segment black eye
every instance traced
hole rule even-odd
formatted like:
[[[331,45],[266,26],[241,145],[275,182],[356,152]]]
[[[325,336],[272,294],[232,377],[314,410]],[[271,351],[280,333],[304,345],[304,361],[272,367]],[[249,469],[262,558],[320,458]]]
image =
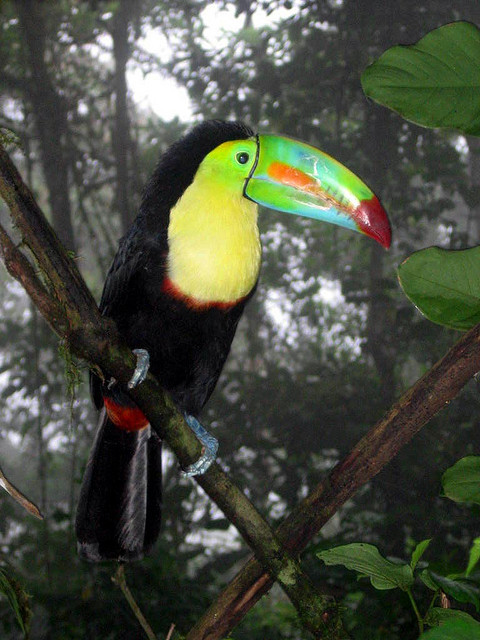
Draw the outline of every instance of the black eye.
[[[238,163],[243,165],[247,163],[249,160],[249,154],[246,152],[240,152],[236,154],[236,159]]]

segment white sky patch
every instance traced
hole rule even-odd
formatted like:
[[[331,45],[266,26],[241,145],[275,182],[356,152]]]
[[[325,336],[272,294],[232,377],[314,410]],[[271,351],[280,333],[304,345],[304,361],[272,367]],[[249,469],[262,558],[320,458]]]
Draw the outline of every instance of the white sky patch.
[[[336,280],[330,280],[320,277],[319,279],[321,286],[319,291],[317,295],[322,301],[330,306],[335,307],[345,303],[345,299],[341,291],[341,286],[340,281]]]
[[[358,334],[358,329],[366,320],[366,313],[364,309],[346,301],[341,291],[341,281],[317,277],[318,291],[312,296],[312,300],[322,308],[318,326],[312,326],[311,321],[306,317],[299,315],[296,303],[292,302],[281,290],[270,288],[266,294],[265,307],[267,313],[278,329],[278,334],[281,340],[289,347],[293,347],[302,337],[315,341],[317,334],[321,331],[322,341],[326,349],[334,349],[338,355],[342,354],[353,359],[358,358],[362,352],[363,339]],[[306,282],[298,282],[300,292],[304,286],[311,286],[311,278]]]
[[[267,312],[281,330],[286,333],[291,328],[293,308],[293,304],[284,295],[281,291],[274,289],[270,289],[267,293],[267,298],[265,304]],[[316,301],[329,306],[335,308],[345,305],[345,299],[341,291],[341,285],[339,280],[329,280],[318,276],[319,290],[312,298]],[[297,284],[302,290],[307,284],[308,286],[312,283],[309,280],[307,283],[298,281]]]
[[[265,301],[265,306],[267,313],[272,319],[276,325],[280,328],[282,334],[285,335],[290,328],[292,315],[292,304],[284,296],[281,292],[275,289],[269,289]]]
[[[7,437],[14,447],[15,447],[19,448],[22,442],[22,436],[18,433],[10,430],[8,431],[7,432]]]
[[[160,69],[145,74],[136,66],[130,64],[127,73],[127,82],[136,103],[141,107],[150,109],[158,116],[167,121],[177,117],[182,121],[189,122],[193,119],[193,106],[186,89]],[[207,51],[214,51],[226,47],[232,39],[232,34],[238,33],[243,28],[245,20],[244,15],[236,17],[234,8],[230,7],[221,10],[217,5],[213,4],[207,6],[201,14],[202,21],[205,26],[204,33],[204,46]],[[149,53],[158,57],[161,63],[166,64],[171,58],[171,49],[167,40],[158,28],[147,32],[139,41],[139,46]],[[253,28],[257,29],[266,26],[272,26],[282,20],[294,15],[295,9],[280,8],[269,15],[263,9],[257,9],[252,18]]]
[[[170,121],[177,117],[182,121],[188,122],[192,120],[193,114],[193,109],[192,104],[186,89],[178,84],[175,79],[167,77],[158,72],[152,72],[144,76],[140,69],[137,68],[127,71],[127,80],[134,97],[135,103],[141,108],[153,111],[159,117],[166,121]]]
[[[460,154],[465,158],[469,151],[469,147],[468,142],[465,136],[460,135],[456,137],[455,146],[456,151]]]

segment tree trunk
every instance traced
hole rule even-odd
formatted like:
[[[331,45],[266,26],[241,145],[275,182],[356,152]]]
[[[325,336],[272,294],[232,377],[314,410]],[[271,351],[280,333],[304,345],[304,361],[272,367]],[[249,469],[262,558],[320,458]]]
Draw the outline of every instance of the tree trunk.
[[[384,252],[379,246],[372,246],[370,250],[369,279],[369,307],[367,325],[367,348],[372,357],[379,376],[381,400],[383,408],[391,405],[395,397],[394,351],[391,346],[394,329],[394,325],[390,302],[385,292],[384,263]],[[373,108],[368,104],[365,131],[369,144],[364,146],[372,151],[369,156],[371,160],[370,171],[373,183],[378,188],[387,183],[388,165],[393,149],[386,148],[387,142],[396,139],[388,131],[390,127],[390,113],[382,108]]]
[[[38,461],[37,466],[38,481],[40,490],[40,508],[43,514],[48,514],[48,490],[47,486],[48,468],[48,456],[46,448],[43,425],[44,416],[43,403],[39,403],[38,415],[36,421],[36,430]],[[38,311],[32,303],[31,307],[32,315],[32,344],[35,374],[34,377],[34,387],[38,392],[40,389],[40,337],[39,333],[41,329],[38,322]],[[41,521],[41,532],[39,544],[44,561],[46,576],[49,586],[51,586],[51,570],[49,518],[47,517]]]
[[[56,91],[49,74],[45,59],[46,32],[44,17],[44,4],[31,0],[14,0],[19,18],[28,66],[31,76],[29,82],[25,83],[28,100],[32,103],[36,129],[39,137],[41,159],[43,171],[47,185],[53,226],[63,244],[70,250],[75,250],[74,234],[71,217],[71,209],[68,180],[68,158],[65,146],[65,136],[67,128],[67,118],[63,101]]]
[[[114,79],[115,101],[115,121],[113,137],[113,147],[115,159],[117,183],[116,196],[117,205],[119,209],[123,233],[127,230],[133,219],[131,197],[130,199],[131,184],[129,168],[129,160],[131,147],[130,128],[127,99],[128,92],[126,78],[126,68],[130,53],[128,38],[128,29],[134,3],[129,0],[120,0],[117,10],[113,19],[113,29],[112,33],[115,64]]]

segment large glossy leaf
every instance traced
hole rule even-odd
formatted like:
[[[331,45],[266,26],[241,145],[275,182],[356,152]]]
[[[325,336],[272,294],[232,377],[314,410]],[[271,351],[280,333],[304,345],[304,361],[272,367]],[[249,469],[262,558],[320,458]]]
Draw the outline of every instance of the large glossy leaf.
[[[424,575],[428,575],[429,580],[445,593],[455,599],[457,602],[473,604],[478,612],[480,609],[480,591],[476,583],[467,579],[457,578],[457,579],[445,577],[428,570],[422,572],[421,578],[425,583]]]
[[[453,619],[421,635],[419,640],[480,640],[480,624],[473,619],[469,620],[460,617],[457,619]]]
[[[400,266],[398,270],[399,281],[406,295],[425,316],[434,322],[454,329],[467,330],[480,321],[480,247],[457,251],[448,251],[434,246],[412,254]]]
[[[431,541],[431,537],[430,539],[426,539],[417,544],[412,554],[410,565],[412,571],[414,571],[419,561],[428,547]]]
[[[468,622],[475,621],[468,613],[457,609],[434,607],[428,611],[425,621],[429,626],[439,626],[455,619],[461,619]]]
[[[444,495],[457,502],[472,502],[480,505],[480,456],[468,456],[461,459],[443,473],[442,482]]]
[[[362,74],[362,85],[366,95],[397,112],[407,119],[424,126],[456,128],[466,133],[480,136],[480,30],[469,22],[455,22],[441,27],[430,32],[415,44],[407,46],[395,46],[389,49]]]
[[[377,548],[373,545],[362,543],[352,543],[320,552],[316,555],[328,565],[342,565],[349,569],[357,571],[361,577],[368,577],[375,588],[381,590],[400,588],[406,591],[413,583],[413,575],[409,565],[393,563],[382,557]]]

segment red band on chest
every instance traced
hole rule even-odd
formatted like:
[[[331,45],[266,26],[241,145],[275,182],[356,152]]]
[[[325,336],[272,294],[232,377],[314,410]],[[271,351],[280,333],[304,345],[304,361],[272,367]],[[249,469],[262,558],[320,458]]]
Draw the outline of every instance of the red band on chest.
[[[200,311],[214,308],[222,310],[228,310],[234,307],[244,299],[243,297],[239,299],[230,302],[218,301],[199,301],[194,298],[183,293],[170,279],[166,277],[163,282],[161,290],[171,297],[182,302],[191,309]]]
[[[143,429],[148,425],[148,421],[139,408],[135,407],[127,407],[117,404],[110,399],[105,397],[104,400],[104,404],[109,418],[115,426],[126,431],[137,431]]]

